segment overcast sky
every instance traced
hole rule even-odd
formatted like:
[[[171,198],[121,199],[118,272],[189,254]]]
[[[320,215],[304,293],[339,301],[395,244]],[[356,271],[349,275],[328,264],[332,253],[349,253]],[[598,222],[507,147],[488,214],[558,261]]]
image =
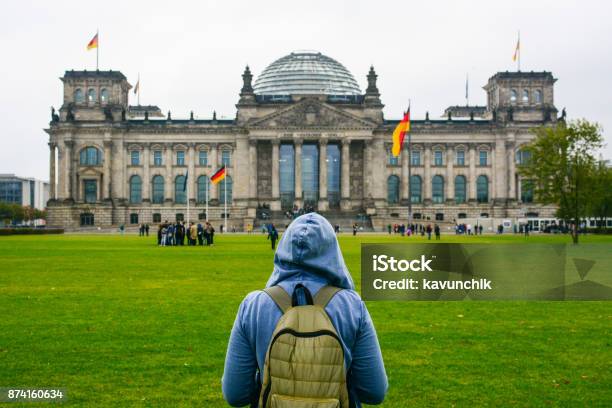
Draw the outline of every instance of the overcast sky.
[[[602,124],[608,146],[602,151],[605,158],[612,159],[612,5],[605,1],[388,1],[317,1],[145,1],[20,1],[3,3],[0,19],[1,80],[0,105],[0,172],[48,179],[48,136],[42,129],[48,126],[50,106],[60,107],[62,103],[62,84],[59,78],[66,69],[95,69],[95,51],[86,51],[86,45],[99,27],[100,33],[100,69],[121,70],[133,86],[141,74],[141,104],[158,104],[164,112],[171,110],[174,118],[187,117],[192,109],[199,118],[210,118],[214,109],[220,117],[233,118],[241,84],[241,75],[247,62],[256,77],[270,63],[294,50],[305,49],[317,50],[337,60],[353,73],[363,91],[369,66],[375,65],[386,118],[399,118],[410,97],[414,119],[422,118],[428,110],[432,117],[440,116],[447,105],[465,103],[465,77],[469,74],[470,104],[485,104],[486,100],[482,87],[496,71],[516,70],[512,57],[519,29],[521,33],[522,71],[551,71],[558,80],[555,89],[555,103],[559,111],[566,106],[569,118],[585,118]],[[130,93],[131,103],[137,103]]]

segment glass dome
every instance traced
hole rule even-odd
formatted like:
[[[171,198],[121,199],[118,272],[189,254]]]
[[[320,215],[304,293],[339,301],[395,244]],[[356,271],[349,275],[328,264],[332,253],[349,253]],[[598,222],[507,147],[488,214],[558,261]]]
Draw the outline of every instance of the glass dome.
[[[254,92],[259,95],[321,94],[330,95],[361,95],[360,88],[351,73],[341,64],[335,60],[316,51],[296,51],[275,61],[266,68],[256,80],[254,86]]]

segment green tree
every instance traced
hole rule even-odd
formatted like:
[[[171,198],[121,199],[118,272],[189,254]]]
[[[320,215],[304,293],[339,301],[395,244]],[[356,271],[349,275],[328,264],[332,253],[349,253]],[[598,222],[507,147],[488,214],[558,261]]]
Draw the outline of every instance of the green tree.
[[[588,216],[593,190],[591,182],[595,172],[597,159],[593,155],[603,144],[600,125],[583,120],[578,120],[567,123],[561,120],[555,127],[540,127],[533,130],[537,137],[524,149],[530,153],[530,160],[519,167],[519,173],[528,180],[529,185],[533,188],[536,201],[543,204],[551,204],[558,206],[557,217],[572,225],[571,233],[573,242],[577,245],[579,238],[579,229],[580,221]]]
[[[591,183],[591,188],[593,193],[589,209],[589,215],[600,220],[599,224],[605,229],[607,229],[607,224],[605,219],[612,216],[612,168],[608,166],[606,162],[602,160],[600,160],[595,167]]]

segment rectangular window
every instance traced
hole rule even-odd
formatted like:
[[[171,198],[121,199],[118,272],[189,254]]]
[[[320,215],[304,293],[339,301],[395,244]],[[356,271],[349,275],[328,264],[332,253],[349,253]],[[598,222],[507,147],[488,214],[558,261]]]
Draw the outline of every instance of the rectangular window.
[[[23,193],[22,184],[20,181],[4,181],[0,183],[0,201],[4,202],[20,204],[21,206]]]
[[[84,213],[80,214],[80,225],[83,226],[93,226],[94,224],[94,215],[90,213]]]
[[[395,157],[392,153],[391,148],[388,151],[388,164],[391,166],[398,166],[399,164],[399,156]]]
[[[97,200],[97,181],[95,180],[84,180],[84,199],[86,203],[95,203]]]
[[[154,151],[154,165],[157,166],[161,166],[162,164],[162,152],[158,150]]]
[[[435,150],[437,151],[434,151],[434,165],[437,166],[442,166],[443,164],[443,152],[439,150]]]
[[[481,150],[479,153],[479,165],[482,166],[487,166],[488,162],[488,157],[487,151]]]
[[[412,161],[411,165],[416,166],[420,166],[421,164],[421,152],[419,151],[412,151],[411,154],[411,161]]]
[[[222,156],[221,161],[222,165],[229,167],[231,163],[231,151],[227,150],[223,150],[222,152]]]
[[[131,151],[131,165],[135,166],[140,165],[140,152],[138,151]]]
[[[153,223],[161,223],[161,214],[159,213],[153,213],[152,216]]]
[[[177,213],[176,216],[176,221],[179,222],[184,221],[184,214],[182,213]]]
[[[465,164],[465,152],[462,150],[460,150],[456,152],[456,164],[459,166],[464,166]]]
[[[208,164],[208,158],[207,151],[200,151],[199,154],[199,165],[202,166],[207,166]]]
[[[176,164],[179,166],[184,166],[185,164],[185,152],[183,151],[177,151],[176,154]]]
[[[138,224],[139,222],[139,217],[137,213],[131,213],[130,216],[130,224]]]

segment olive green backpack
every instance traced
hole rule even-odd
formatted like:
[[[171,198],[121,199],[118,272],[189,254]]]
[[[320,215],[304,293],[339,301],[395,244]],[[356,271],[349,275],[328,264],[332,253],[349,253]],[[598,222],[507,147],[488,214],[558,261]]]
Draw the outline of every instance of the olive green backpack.
[[[296,286],[293,300],[281,286],[268,287],[264,290],[275,302],[283,313],[274,330],[266,355],[259,406],[263,408],[349,408],[349,400],[344,362],[344,351],[338,334],[325,310],[325,306],[340,289],[332,286],[324,286],[313,299],[307,289],[300,284]],[[296,306],[295,293],[298,287],[302,287],[306,295],[308,305]]]

